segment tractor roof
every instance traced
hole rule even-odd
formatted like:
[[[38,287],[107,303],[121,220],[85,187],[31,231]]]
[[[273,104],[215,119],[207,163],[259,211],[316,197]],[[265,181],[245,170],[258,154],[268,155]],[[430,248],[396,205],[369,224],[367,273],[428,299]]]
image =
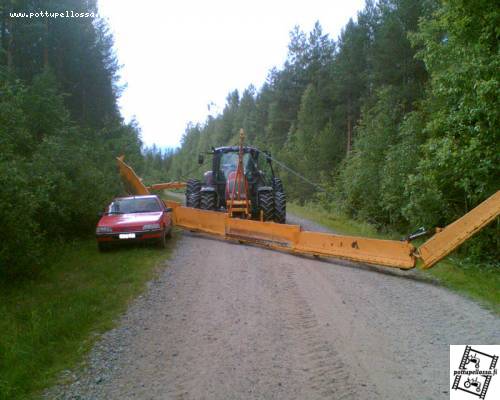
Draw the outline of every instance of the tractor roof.
[[[239,152],[239,146],[225,146],[221,147],[218,147],[213,149],[214,154],[215,153],[222,153],[235,152]],[[246,153],[250,152],[253,153],[259,153],[259,150],[253,147],[247,146],[243,146],[243,151]]]

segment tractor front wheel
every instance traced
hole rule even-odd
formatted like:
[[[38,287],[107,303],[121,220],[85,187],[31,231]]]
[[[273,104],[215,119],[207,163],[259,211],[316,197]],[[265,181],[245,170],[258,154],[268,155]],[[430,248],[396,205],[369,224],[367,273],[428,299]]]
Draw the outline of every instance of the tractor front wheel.
[[[274,199],[274,208],[275,206],[274,214],[274,218],[275,222],[280,223],[285,223],[286,221],[286,197],[284,193],[282,192],[275,192]]]
[[[265,221],[269,221],[273,220],[274,214],[274,197],[272,192],[264,191],[266,192],[260,192],[259,195],[259,208],[260,210],[263,214],[263,220]]]
[[[217,202],[216,193],[212,191],[204,191],[206,192],[201,192],[201,195],[200,208],[206,210],[216,210]]]
[[[188,179],[186,186],[186,207],[200,208],[200,198],[201,182],[197,179]]]

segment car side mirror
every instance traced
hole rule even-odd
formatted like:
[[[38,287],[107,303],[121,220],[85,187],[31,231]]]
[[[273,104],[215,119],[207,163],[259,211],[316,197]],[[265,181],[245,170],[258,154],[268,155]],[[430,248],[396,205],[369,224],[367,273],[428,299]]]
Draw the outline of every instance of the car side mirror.
[[[171,212],[174,210],[172,208],[168,207],[166,207],[165,210],[165,212]]]
[[[204,158],[203,154],[199,154],[198,159],[198,164],[202,165],[204,162]]]

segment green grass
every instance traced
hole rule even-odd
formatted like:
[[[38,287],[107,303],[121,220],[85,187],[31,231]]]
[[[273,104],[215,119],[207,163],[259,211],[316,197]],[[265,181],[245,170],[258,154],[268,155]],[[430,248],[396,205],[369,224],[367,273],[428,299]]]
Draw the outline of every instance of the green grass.
[[[54,384],[60,372],[76,365],[90,348],[98,334],[113,327],[116,318],[125,310],[129,302],[145,289],[145,285],[165,263],[170,251],[151,247],[139,247],[123,248],[103,254],[97,252],[95,238],[57,246],[52,255],[54,261],[34,280],[20,283],[8,282],[0,284],[0,399],[23,399],[35,397],[41,394],[42,390]]]
[[[185,197],[185,193],[184,190],[165,190],[162,194],[162,198],[165,200],[169,200],[183,203]]]
[[[451,255],[428,270],[421,270],[420,272],[437,280],[444,286],[473,299],[500,315],[500,272],[498,267],[490,267],[466,263],[458,257]],[[351,220],[346,216],[327,212],[316,204],[308,204],[306,208],[295,204],[288,204],[288,209],[291,213],[316,222],[341,234],[387,239],[399,239],[405,235],[396,232],[380,233],[372,226],[366,223]],[[424,241],[414,241],[416,247]]]
[[[332,230],[346,235],[370,237],[371,238],[389,238],[390,235],[382,235],[376,231],[376,230],[371,224],[351,220],[345,216],[340,214],[335,214],[327,212],[317,204],[308,204],[306,208],[293,203],[287,203],[287,210],[291,212],[291,213],[318,223]]]

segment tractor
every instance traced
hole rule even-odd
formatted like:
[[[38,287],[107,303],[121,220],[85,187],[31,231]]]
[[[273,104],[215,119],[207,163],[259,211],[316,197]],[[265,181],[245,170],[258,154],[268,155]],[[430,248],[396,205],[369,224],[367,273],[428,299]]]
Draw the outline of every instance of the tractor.
[[[464,386],[465,388],[469,388],[472,386],[474,386],[476,388],[476,392],[480,393],[481,391],[481,382],[479,382],[477,376],[475,379],[473,378],[468,377],[466,381],[464,382]]]
[[[465,365],[466,365],[470,363],[474,364],[476,369],[478,369],[480,364],[480,360],[477,356],[477,354],[473,355],[475,356],[468,356],[466,360]]]
[[[273,221],[279,223],[286,223],[286,197],[281,179],[275,176],[270,154],[248,146],[243,146],[244,133],[240,132],[240,146],[229,146],[213,148],[209,153],[212,157],[212,169],[204,173],[202,181],[195,179],[188,179],[186,186],[186,206],[206,210],[227,212],[232,217],[234,216],[263,221]],[[204,164],[204,157],[201,153],[198,160],[199,165]]]

